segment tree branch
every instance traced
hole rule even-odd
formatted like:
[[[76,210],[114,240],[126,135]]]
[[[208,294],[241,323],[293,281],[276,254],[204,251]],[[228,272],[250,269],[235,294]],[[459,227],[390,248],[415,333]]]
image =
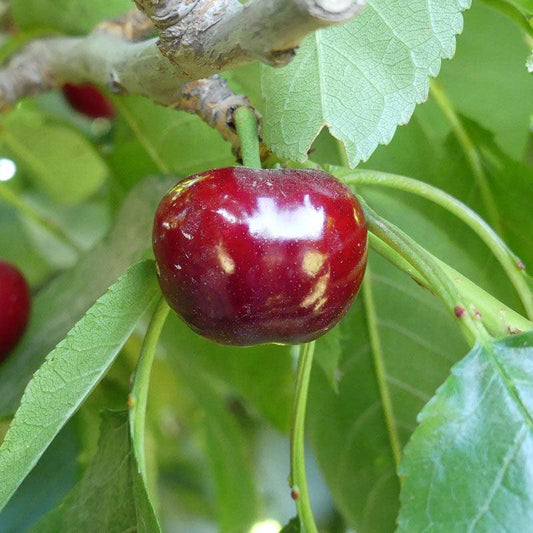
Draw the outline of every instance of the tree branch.
[[[362,10],[365,0],[251,0],[244,4],[237,0],[135,0],[142,12],[135,10],[97,26],[94,32],[84,37],[53,37],[36,40],[25,47],[0,72],[0,111],[5,110],[22,98],[50,90],[67,82],[76,84],[89,83],[107,87],[112,93],[141,95],[159,104],[199,114],[206,122],[220,131],[237,152],[238,140],[231,122],[235,109],[243,105],[250,106],[248,100],[231,92],[223,80],[214,74],[258,59],[274,66],[284,65],[291,60],[302,40],[310,33],[320,28],[346,21]],[[160,33],[160,37],[133,42],[152,34],[154,26]]]
[[[194,0],[186,2],[179,0],[135,0],[139,8],[143,10],[154,23],[160,32],[159,48],[170,59],[183,67],[185,71],[204,77],[211,75],[213,66],[226,69],[257,59],[273,66],[285,65],[292,59],[299,44],[310,33],[324,27],[347,21],[361,11],[364,6],[363,0],[252,0],[244,4],[237,0]]]
[[[140,42],[123,40],[124,32],[97,31],[85,37],[59,37],[37,40],[26,47],[0,72],[0,110],[24,97],[34,95],[65,83],[90,83],[106,86],[113,92],[139,94],[164,105],[177,106],[180,101],[180,87],[184,84],[257,59],[276,65],[284,64],[292,58],[295,49],[306,35],[319,28],[347,20],[361,10],[361,0],[252,0],[245,4],[235,0],[137,0],[138,4],[161,32],[161,40],[151,39]],[[166,54],[161,56],[158,46]]]
[[[177,108],[190,113],[196,114],[210,126],[220,132],[224,139],[230,143],[234,154],[240,160],[240,141],[236,131],[233,115],[238,108],[243,107],[254,109],[246,96],[235,94],[227,85],[226,81],[217,74],[209,78],[187,83],[181,88],[179,100],[174,104]],[[261,157],[265,158],[268,154],[267,148],[261,143]]]

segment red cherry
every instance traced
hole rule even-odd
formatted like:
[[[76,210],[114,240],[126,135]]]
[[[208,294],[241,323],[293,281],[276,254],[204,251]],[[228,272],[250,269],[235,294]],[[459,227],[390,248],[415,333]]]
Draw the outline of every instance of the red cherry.
[[[68,83],[62,86],[62,91],[66,99],[75,110],[91,118],[113,118],[115,114],[113,106],[106,96],[97,88],[89,84],[79,86]]]
[[[218,169],[194,175],[180,182],[163,197],[156,214],[153,231],[153,243],[161,289],[170,306],[197,333],[223,344],[247,346],[262,343],[300,343],[315,339],[330,329],[343,317],[358,291],[365,270],[367,255],[367,231],[361,206],[348,188],[329,174],[314,170],[259,170],[238,167]]]
[[[4,360],[8,354],[18,341],[25,331],[29,318],[31,297],[29,288],[23,275],[19,270],[9,263],[0,260],[0,361]]]

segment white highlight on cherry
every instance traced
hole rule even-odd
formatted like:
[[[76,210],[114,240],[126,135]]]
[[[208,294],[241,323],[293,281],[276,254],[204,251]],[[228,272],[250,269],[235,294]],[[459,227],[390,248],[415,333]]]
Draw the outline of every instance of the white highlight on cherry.
[[[323,207],[315,208],[311,203],[309,195],[304,195],[304,205],[291,209],[280,209],[272,198],[264,197],[257,198],[257,210],[250,216],[246,217],[245,221],[248,226],[250,234],[259,236],[268,240],[318,240],[322,235],[326,218]]]

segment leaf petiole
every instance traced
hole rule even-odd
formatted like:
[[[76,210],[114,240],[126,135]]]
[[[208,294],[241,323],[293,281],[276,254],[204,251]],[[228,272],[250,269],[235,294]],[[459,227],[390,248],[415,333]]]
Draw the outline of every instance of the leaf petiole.
[[[513,253],[499,236],[478,214],[456,198],[439,189],[421,181],[406,177],[373,170],[350,170],[337,167],[327,167],[331,173],[346,183],[352,185],[362,185],[383,186],[414,194],[424,198],[444,208],[468,225],[483,241],[498,260],[514,287],[523,304],[529,318],[533,320],[533,296],[523,273],[523,266],[519,258]]]
[[[454,269],[436,257],[432,256],[438,263],[451,280],[456,284],[462,297],[479,311],[482,322],[492,336],[500,337],[519,332],[533,330],[533,323],[511,309]],[[369,232],[369,241],[371,248],[397,267],[405,272],[418,284],[431,291],[431,287],[425,277],[397,252],[374,234]]]
[[[468,342],[473,345],[478,341],[486,342],[489,336],[480,320],[479,313],[465,300],[463,295],[458,290],[455,284],[447,275],[437,260],[416,242],[397,227],[376,214],[365,202],[361,201],[366,217],[368,229],[397,252],[417,271],[426,279],[433,292],[442,299],[449,311],[454,314],[463,333]]]

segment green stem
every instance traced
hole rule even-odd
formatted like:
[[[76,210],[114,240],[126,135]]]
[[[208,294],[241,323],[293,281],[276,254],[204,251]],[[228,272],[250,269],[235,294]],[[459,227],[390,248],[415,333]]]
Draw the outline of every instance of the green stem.
[[[523,331],[533,330],[533,323],[511,309],[451,267],[436,257],[432,256],[439,264],[450,280],[454,282],[463,299],[477,309],[482,316],[481,321],[492,336],[499,337]],[[418,284],[431,291],[430,285],[423,275],[392,248],[371,232],[369,238],[370,247],[394,265],[408,274]]]
[[[378,330],[377,315],[372,288],[370,265],[368,265],[362,285],[363,298],[365,309],[365,313],[377,382],[382,404],[385,421],[395,465],[397,470],[400,464],[402,447],[400,442],[397,425],[394,416],[392,401],[387,383],[384,355]]]
[[[142,347],[135,373],[132,389],[129,397],[130,415],[129,413],[130,427],[130,432],[132,436],[133,446],[138,465],[139,471],[146,483],[145,438],[145,423],[147,402],[151,369],[157,345],[161,332],[170,309],[164,298],[161,298],[152,316]]]
[[[427,280],[433,292],[442,299],[449,311],[454,314],[465,337],[471,345],[480,340],[485,341],[489,335],[475,315],[475,311],[462,298],[455,285],[447,276],[435,259],[412,239],[398,228],[376,214],[370,207],[363,203],[368,229],[397,252]],[[463,312],[458,313],[459,309]]]
[[[499,11],[510,19],[517,23],[524,32],[531,37],[533,37],[533,27],[529,24],[528,15],[516,6],[505,0],[482,0],[488,5]]]
[[[470,165],[480,191],[481,198],[487,212],[489,221],[498,233],[502,234],[502,230],[500,222],[500,218],[497,206],[494,201],[487,177],[485,173],[480,155],[452,104],[441,85],[433,79],[430,82],[430,93],[434,99],[438,106],[449,122],[456,137]]]
[[[351,171],[332,168],[331,172],[347,183],[355,185],[364,185],[383,186],[418,195],[442,207],[456,216],[466,224],[481,238],[497,259],[509,278],[523,304],[529,318],[533,320],[533,296],[524,275],[522,262],[508,247],[498,235],[478,214],[463,203],[445,192],[428,184],[414,179],[378,171],[366,170],[355,170]]]
[[[82,251],[79,246],[70,239],[56,223],[44,217],[27,202],[23,200],[6,185],[0,185],[0,199],[4,201],[23,215],[36,223],[48,232],[52,234],[60,241],[68,247],[78,252]]]
[[[291,488],[296,504],[301,524],[304,533],[318,533],[311,507],[309,496],[305,466],[304,446],[306,409],[309,384],[314,352],[315,343],[311,342],[300,346],[300,350],[297,369],[295,395],[294,399],[291,432],[291,469],[290,480]]]
[[[259,145],[258,123],[257,118],[254,112],[250,107],[238,107],[234,114],[235,125],[241,145],[241,150],[243,165],[250,168],[261,168],[261,161]]]

